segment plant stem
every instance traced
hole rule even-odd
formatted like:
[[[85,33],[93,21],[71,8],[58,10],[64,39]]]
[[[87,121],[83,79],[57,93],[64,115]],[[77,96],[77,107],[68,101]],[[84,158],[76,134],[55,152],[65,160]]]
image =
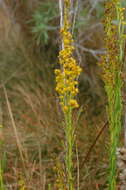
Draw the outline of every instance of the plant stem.
[[[118,74],[117,79],[117,85],[114,90],[115,95],[114,99],[115,101],[114,105],[110,103],[109,104],[110,123],[110,136],[111,140],[110,155],[110,161],[109,166],[110,164],[109,171],[109,190],[115,190],[116,188],[116,156],[116,152],[118,144],[120,132],[121,126],[121,113],[122,109],[121,98],[121,92],[120,79]]]
[[[0,190],[4,190],[3,175],[3,172],[1,164],[1,160],[0,162]]]
[[[62,47],[59,53],[59,57],[60,69],[56,69],[55,71],[56,77],[56,84],[57,82],[56,91],[58,92],[60,101],[64,115],[65,120],[65,124],[66,152],[65,158],[66,176],[66,182],[67,190],[73,190],[74,188],[73,177],[72,172],[73,174],[73,163],[72,159],[73,155],[74,135],[74,129],[72,121],[72,117],[73,109],[79,107],[76,98],[75,98],[78,92],[78,84],[77,80],[81,70],[80,66],[77,63],[73,56],[73,52],[75,48],[73,42],[73,37],[71,31],[70,15],[71,1],[72,0],[65,0],[63,1],[59,0],[60,17],[60,30]]]
[[[74,130],[73,132],[72,119],[72,111],[70,107],[69,108],[69,109],[65,116],[66,127],[65,131],[66,129],[66,159],[65,157],[66,162],[67,176],[67,180],[68,190],[73,190],[73,182],[72,171],[73,167],[72,169],[73,165],[72,161],[73,143],[73,134]]]

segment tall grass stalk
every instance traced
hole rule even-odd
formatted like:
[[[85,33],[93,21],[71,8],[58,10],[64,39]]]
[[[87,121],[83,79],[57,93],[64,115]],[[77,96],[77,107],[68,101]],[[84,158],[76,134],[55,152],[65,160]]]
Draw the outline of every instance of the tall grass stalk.
[[[110,132],[110,140],[109,171],[109,190],[115,190],[116,188],[116,177],[117,173],[116,168],[117,168],[116,163],[116,152],[119,141],[119,138],[121,129],[121,125],[122,103],[122,98],[121,93],[122,83],[121,74],[124,55],[124,40],[125,42],[124,35],[124,10],[121,6],[121,0],[110,0],[105,3],[105,18],[104,22],[105,40],[105,44],[107,51],[107,55],[103,56],[100,64],[103,70],[103,78],[105,85],[105,89],[107,94],[108,100],[107,113],[108,113]]]
[[[24,151],[22,145],[20,141],[16,126],[12,111],[8,96],[7,91],[5,87],[6,86],[3,86],[5,97],[6,100],[9,113],[12,124],[12,125],[14,132],[16,140],[17,145],[19,152],[22,164],[22,165],[24,172],[25,177],[27,177],[27,172],[25,164],[25,160],[26,161],[24,157],[24,153],[23,155]]]
[[[60,8],[61,14],[60,14],[62,18],[60,19],[61,23],[60,22],[61,30],[60,30],[62,41],[62,47],[60,52],[59,53],[59,61],[61,68],[55,70],[57,86],[56,87],[56,91],[58,92],[61,106],[64,114],[65,124],[65,136],[66,140],[65,145],[65,153],[66,151],[65,157],[66,177],[66,184],[67,190],[72,190],[74,189],[73,176],[73,160],[72,162],[73,155],[74,135],[74,129],[72,121],[72,115],[73,109],[78,107],[78,104],[75,98],[75,97],[78,92],[77,83],[78,85],[77,78],[81,71],[81,69],[77,64],[76,60],[73,57],[73,50],[74,50],[72,33],[69,31],[71,31],[70,18],[70,13],[69,15],[71,5],[71,1],[69,0],[64,0],[64,10],[62,5],[63,5],[62,1],[59,1]]]

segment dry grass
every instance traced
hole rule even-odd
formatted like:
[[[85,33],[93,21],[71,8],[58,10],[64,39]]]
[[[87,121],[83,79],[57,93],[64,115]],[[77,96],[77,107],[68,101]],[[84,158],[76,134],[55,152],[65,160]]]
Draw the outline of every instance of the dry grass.
[[[57,157],[62,160],[64,154],[61,145],[60,147],[61,141],[64,137],[62,130],[62,114],[56,94],[54,91],[54,78],[52,66],[50,62],[56,62],[56,47],[53,46],[40,48],[41,53],[36,52],[35,44],[32,40],[32,36],[29,35],[29,30],[27,24],[23,22],[23,15],[25,18],[29,17],[25,12],[27,6],[31,9],[37,5],[31,2],[30,6],[25,4],[24,7],[23,14],[21,14],[21,4],[15,8],[15,12],[12,11],[8,12],[8,6],[11,8],[10,1],[6,1],[9,3],[0,10],[0,17],[2,18],[0,22],[0,39],[2,43],[0,45],[0,63],[1,67],[0,76],[0,83],[1,103],[3,115],[3,132],[2,137],[4,141],[3,145],[1,148],[1,153],[5,153],[6,157],[5,161],[4,176],[4,181],[8,190],[16,190],[19,188],[21,180],[25,182],[28,190],[46,190],[49,183],[53,183],[55,179],[53,168]],[[76,131],[77,136],[78,156],[81,165],[90,147],[94,141],[101,128],[106,120],[104,103],[105,103],[104,93],[98,79],[99,72],[94,63],[94,59],[88,52],[84,58],[82,48],[81,50],[83,67],[86,68],[81,79],[79,100],[83,108]],[[107,152],[106,148],[108,132],[107,127],[99,139],[92,151],[90,157],[84,165],[79,171],[80,175],[80,190],[104,189],[105,179],[105,175],[107,160]],[[26,179],[25,177],[19,150],[22,151],[26,174]],[[75,176],[77,172],[76,157],[74,158],[75,166]],[[85,66],[87,60],[92,64]],[[17,141],[19,141],[20,147],[17,147]],[[76,123],[76,112],[73,118],[74,118]],[[2,89],[4,84],[6,92]],[[95,77],[94,73],[94,69],[97,74]],[[82,45],[86,45],[87,41]],[[18,134],[17,139],[15,134]]]

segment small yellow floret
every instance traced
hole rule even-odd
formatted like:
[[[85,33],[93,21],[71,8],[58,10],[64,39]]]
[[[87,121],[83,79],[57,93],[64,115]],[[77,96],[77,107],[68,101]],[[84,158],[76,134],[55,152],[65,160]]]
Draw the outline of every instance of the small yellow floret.
[[[55,69],[55,73],[56,75],[60,74],[61,71],[59,69]]]
[[[71,99],[69,103],[71,107],[72,106],[74,108],[78,108],[79,106],[76,100],[75,99]]]
[[[64,106],[63,109],[64,112],[67,112],[68,111],[68,107],[66,106]]]

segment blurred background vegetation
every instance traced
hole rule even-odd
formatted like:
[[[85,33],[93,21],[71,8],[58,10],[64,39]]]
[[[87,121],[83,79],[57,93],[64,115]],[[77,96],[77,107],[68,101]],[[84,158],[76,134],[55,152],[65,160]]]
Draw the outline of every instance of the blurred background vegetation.
[[[55,82],[54,69],[58,67],[58,54],[60,46],[59,23],[59,17],[58,0],[0,0],[0,7],[0,71],[0,115],[2,129],[0,135],[2,141],[1,148],[2,167],[4,174],[4,182],[7,189],[17,190],[21,188],[25,183],[28,190],[46,190],[50,183],[53,190],[56,190],[55,185],[55,181],[56,177],[53,169],[56,164],[57,158],[61,161],[64,154],[61,141],[64,137],[62,126],[63,119],[61,110],[59,106],[58,97],[55,91]],[[106,96],[104,90],[104,85],[101,79],[101,73],[100,69],[97,65],[101,55],[106,53],[104,48],[103,37],[103,26],[102,22],[104,13],[104,0],[79,0],[74,2],[71,14],[73,17],[76,12],[76,20],[74,30],[75,48],[76,46],[75,56],[81,66],[83,71],[79,79],[79,94],[78,99],[80,106],[79,117],[76,132],[77,151],[75,150],[75,177],[79,169],[80,186],[80,190],[93,190],[91,189],[101,190],[106,188],[106,171],[108,162],[107,158],[108,144],[108,127],[104,128],[102,133],[95,144],[95,140],[107,120],[106,111]],[[73,117],[76,125],[77,115],[77,109]],[[79,158],[80,170],[76,163],[77,157]],[[94,142],[94,145],[88,156],[87,153]],[[25,168],[21,167],[24,161]],[[27,173],[26,178],[24,177],[24,173]]]

